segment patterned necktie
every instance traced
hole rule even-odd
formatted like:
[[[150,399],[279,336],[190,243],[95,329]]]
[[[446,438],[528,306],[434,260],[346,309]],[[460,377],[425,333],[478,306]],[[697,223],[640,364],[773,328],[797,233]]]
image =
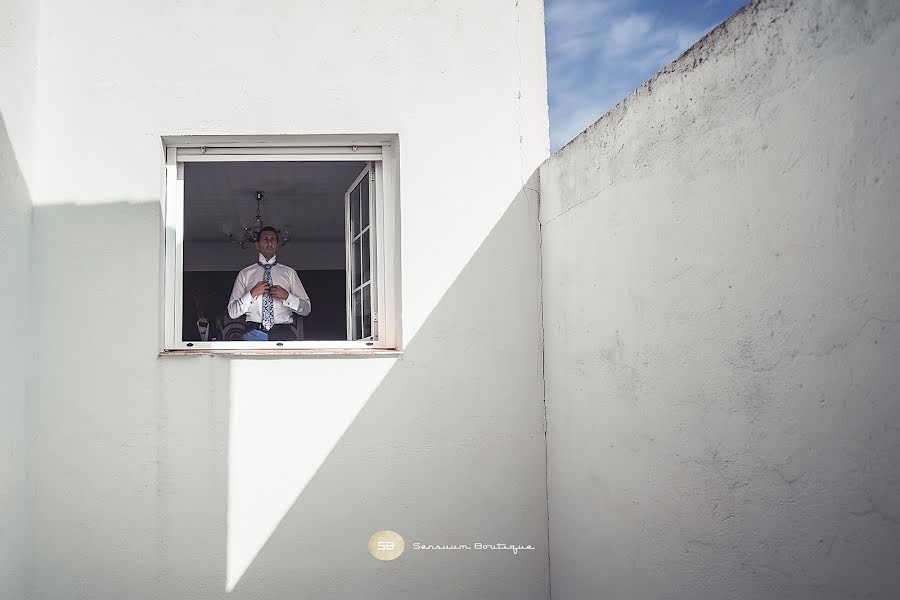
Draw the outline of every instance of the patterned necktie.
[[[269,330],[274,324],[274,301],[272,297],[269,293],[264,293],[263,298],[262,323],[264,330]],[[271,272],[271,268],[275,266],[278,262],[274,262],[270,264],[264,264],[258,261],[259,265],[264,268],[264,281],[271,287],[273,283]]]

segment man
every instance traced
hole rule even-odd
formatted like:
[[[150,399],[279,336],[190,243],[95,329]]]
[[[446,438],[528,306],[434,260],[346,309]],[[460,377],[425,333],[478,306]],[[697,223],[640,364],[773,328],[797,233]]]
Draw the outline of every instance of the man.
[[[272,227],[263,227],[255,244],[259,252],[258,262],[245,268],[238,273],[228,306],[229,315],[234,319],[246,314],[246,332],[242,338],[246,341],[287,341],[296,339],[290,328],[293,312],[304,316],[310,313],[311,305],[307,294],[295,270],[277,262],[276,257],[279,241],[277,230]]]

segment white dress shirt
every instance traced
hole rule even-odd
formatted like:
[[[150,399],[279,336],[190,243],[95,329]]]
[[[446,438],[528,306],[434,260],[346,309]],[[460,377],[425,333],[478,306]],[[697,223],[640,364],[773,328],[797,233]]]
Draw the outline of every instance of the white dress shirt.
[[[295,270],[282,264],[277,264],[271,268],[272,284],[279,286],[288,291],[288,298],[284,301],[273,297],[275,324],[287,324],[292,322],[292,311],[304,316],[309,314],[311,310],[310,300]],[[263,294],[253,298],[250,292],[257,283],[264,280],[265,269],[258,264],[253,264],[238,272],[228,306],[228,311],[231,318],[235,319],[246,313],[246,321],[262,322]],[[276,255],[267,261],[260,253],[258,259],[260,263],[269,264],[276,262]]]

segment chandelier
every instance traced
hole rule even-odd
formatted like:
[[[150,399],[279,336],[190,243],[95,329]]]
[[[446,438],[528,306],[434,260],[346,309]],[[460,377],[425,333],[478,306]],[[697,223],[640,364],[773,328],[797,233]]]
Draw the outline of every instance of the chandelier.
[[[266,226],[261,218],[260,205],[264,195],[264,191],[255,191],[257,205],[254,225],[244,225],[241,229],[238,237],[235,236],[228,224],[223,225],[223,232],[228,240],[238,245],[244,250],[248,244],[255,244],[259,237],[261,230]],[[279,246],[282,247],[288,244],[289,240],[289,234],[286,227],[282,229],[275,228],[279,236]]]

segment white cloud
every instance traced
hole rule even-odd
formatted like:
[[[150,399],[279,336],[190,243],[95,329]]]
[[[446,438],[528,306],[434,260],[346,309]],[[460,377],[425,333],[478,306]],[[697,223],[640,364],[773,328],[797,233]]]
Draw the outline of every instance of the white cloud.
[[[646,43],[647,35],[655,25],[652,15],[644,14],[630,14],[613,22],[606,35],[605,44],[606,55],[610,57],[622,57],[636,50],[640,50],[642,45]]]
[[[634,11],[636,0],[610,0],[595,2],[583,0],[548,0],[547,12],[548,46],[548,64],[551,82],[551,144],[553,149],[558,148],[594,122],[653,74],[682,53],[712,28],[693,23],[665,21],[659,14],[647,11]]]
[[[611,11],[621,2],[602,0],[587,2],[583,0],[555,0],[547,5],[545,17],[548,26],[560,28],[572,28],[577,29],[597,22],[599,18]]]
[[[596,48],[596,38],[602,31],[603,23],[613,14],[616,2],[608,1],[585,2],[584,0],[553,0],[547,5],[546,18],[548,34],[548,62],[551,69],[557,71],[575,67],[580,63],[589,58]]]
[[[620,59],[642,70],[653,67],[657,70],[678,56],[705,35],[713,26],[705,28],[681,24],[667,24],[660,22],[659,17],[651,14],[630,14],[613,22],[610,26],[605,38],[605,56],[609,59]]]

